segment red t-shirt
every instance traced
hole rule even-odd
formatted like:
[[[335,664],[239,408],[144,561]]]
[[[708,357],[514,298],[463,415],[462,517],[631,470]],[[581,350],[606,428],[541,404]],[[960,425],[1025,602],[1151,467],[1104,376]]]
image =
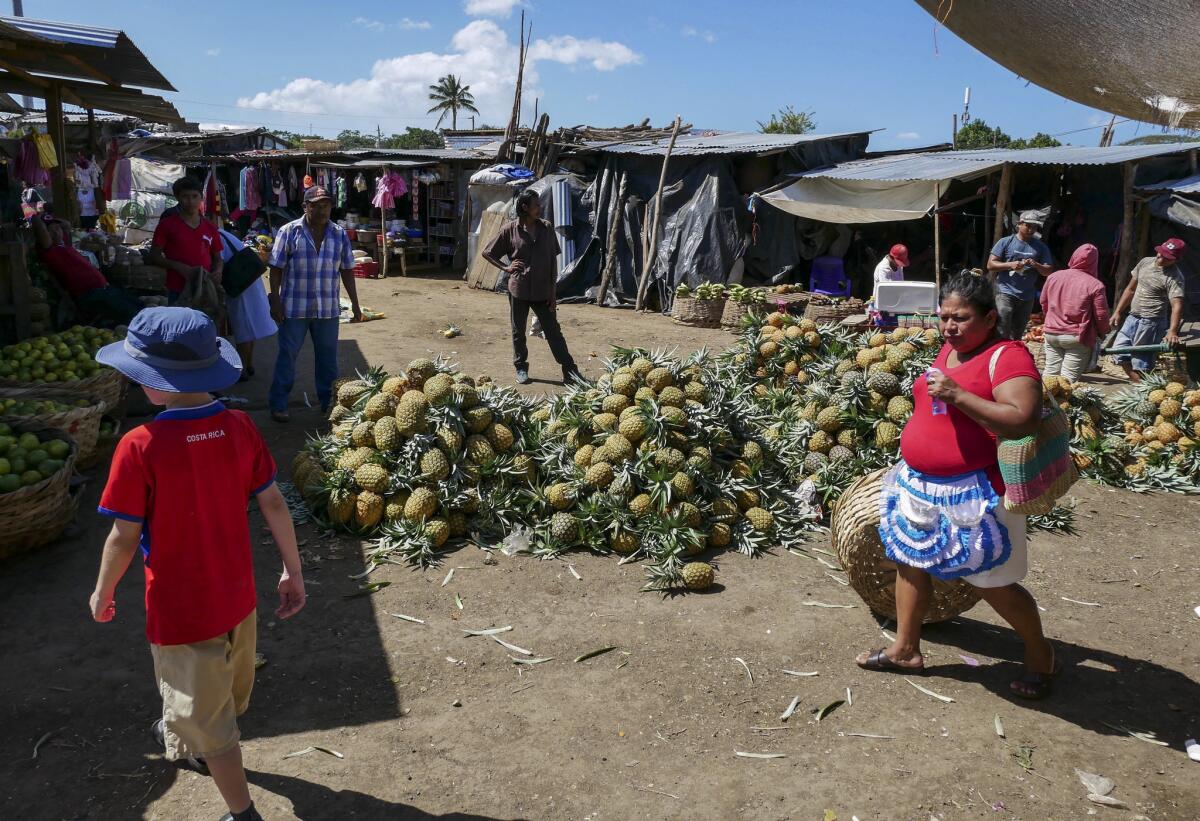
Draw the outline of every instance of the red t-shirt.
[[[926,379],[924,374],[914,382],[914,411],[901,435],[901,454],[905,462],[915,470],[934,476],[948,477],[985,469],[996,493],[1004,494],[1005,486],[999,472],[996,437],[957,408],[948,405],[947,414],[933,415]],[[964,364],[954,367],[947,366],[947,357],[953,348],[944,344],[933,365],[953,379],[961,388],[987,400],[994,400],[993,388],[1015,377],[1027,376],[1040,381],[1040,375],[1033,357],[1023,343],[1001,340],[983,350]],[[996,348],[1004,348],[997,361],[994,380],[989,377],[989,367]]]
[[[206,270],[211,270],[213,252],[219,254],[223,247],[219,232],[210,222],[202,218],[198,226],[192,229],[177,213],[168,213],[159,220],[152,239],[152,245],[162,250],[168,259],[191,266],[198,266]],[[172,269],[167,269],[166,284],[167,290],[176,293],[183,290],[186,281],[183,275]]]
[[[141,546],[145,565],[147,636],[151,643],[161,645],[187,644],[206,640],[231,630],[257,607],[247,511],[247,500],[271,486],[277,469],[263,438],[249,416],[215,402],[199,407],[167,410],[148,423],[125,434],[113,455],[109,476],[98,509],[102,514],[143,524]]]
[[[94,290],[104,288],[109,284],[101,272],[72,245],[63,245],[53,245],[49,248],[37,247],[37,254],[40,261],[52,274],[61,287],[74,299]]]

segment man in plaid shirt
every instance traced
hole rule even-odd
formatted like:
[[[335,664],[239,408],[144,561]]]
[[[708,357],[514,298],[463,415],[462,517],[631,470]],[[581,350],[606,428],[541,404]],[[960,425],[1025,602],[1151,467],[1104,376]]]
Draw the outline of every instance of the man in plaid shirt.
[[[343,229],[331,221],[332,197],[323,187],[311,187],[304,194],[304,216],[283,226],[275,239],[270,258],[270,303],[272,315],[279,324],[277,361],[269,396],[271,415],[276,422],[289,422],[288,400],[295,378],[295,361],[307,335],[312,335],[316,370],[316,392],[324,414],[332,401],[332,385],[338,374],[337,353],[340,308],[339,295],[339,277],[351,301],[354,322],[362,319],[353,273],[353,256],[349,239]]]

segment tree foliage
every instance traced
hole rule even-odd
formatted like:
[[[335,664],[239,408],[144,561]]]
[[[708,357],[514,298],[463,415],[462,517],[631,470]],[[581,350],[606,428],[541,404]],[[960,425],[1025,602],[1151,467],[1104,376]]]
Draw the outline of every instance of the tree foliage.
[[[983,119],[974,119],[958,130],[956,137],[956,148],[960,150],[990,148],[1010,148],[1015,149],[1059,146],[1063,144],[1053,137],[1041,131],[1030,138],[1013,138],[998,127],[990,127]]]
[[[336,137],[340,149],[344,150],[366,148],[374,148],[376,145],[376,139],[374,135],[367,135],[357,130],[344,129]]]
[[[437,124],[439,128],[448,113],[451,117],[451,130],[457,130],[457,113],[461,110],[478,114],[473,97],[469,90],[471,86],[462,84],[453,73],[440,78],[436,84],[429,86],[429,100],[435,104],[426,113],[441,112]]]
[[[291,148],[301,148],[301,140],[316,139],[324,139],[320,135],[308,134],[302,134],[294,132],[279,130],[274,130],[270,133],[281,141],[285,143]]]
[[[789,105],[781,109],[778,113],[772,114],[768,122],[757,121],[761,133],[770,134],[805,134],[813,131],[816,126],[814,118],[816,112],[810,111],[796,111],[793,106]]]

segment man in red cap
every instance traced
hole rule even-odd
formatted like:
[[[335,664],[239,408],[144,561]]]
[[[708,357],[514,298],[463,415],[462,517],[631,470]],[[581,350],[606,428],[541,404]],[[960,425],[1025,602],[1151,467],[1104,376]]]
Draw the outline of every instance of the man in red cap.
[[[909,266],[909,253],[907,247],[902,244],[895,244],[877,266],[874,272],[874,282],[902,281],[905,268]]]
[[[1132,270],[1128,286],[1120,296],[1114,314],[1113,324],[1121,326],[1114,347],[1150,346],[1164,342],[1173,347],[1179,343],[1178,334],[1183,315],[1185,289],[1183,276],[1177,264],[1185,248],[1184,240],[1172,238],[1154,248],[1157,256],[1142,258]],[[1141,382],[1141,374],[1152,370],[1157,356],[1151,353],[1141,353],[1134,355],[1120,355],[1113,357],[1134,383]]]

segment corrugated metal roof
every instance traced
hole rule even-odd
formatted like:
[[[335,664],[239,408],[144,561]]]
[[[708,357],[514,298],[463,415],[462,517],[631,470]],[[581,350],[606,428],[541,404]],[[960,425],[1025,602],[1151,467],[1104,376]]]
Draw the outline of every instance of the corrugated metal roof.
[[[729,132],[694,132],[678,136],[671,156],[735,154],[763,154],[779,152],[807,143],[847,138],[872,133],[869,129],[858,131],[827,134],[772,134]],[[581,144],[581,148],[604,153],[654,155],[663,156],[671,139],[667,136],[660,139],[640,140],[618,143],[593,141]]]
[[[963,152],[940,152],[924,154],[912,153],[847,162],[828,168],[799,173],[795,177],[872,181],[942,181],[954,179],[969,179],[989,172],[1001,166],[1001,162],[981,159],[960,157]]]
[[[365,156],[363,155],[405,158],[442,160],[478,160],[479,158],[474,152],[447,148],[411,149],[364,148],[348,150],[340,153],[356,156]]]
[[[1185,194],[1200,194],[1200,174],[1184,178],[1137,186],[1138,190],[1148,192],[1169,192]]]
[[[966,150],[952,152],[955,156],[969,159],[973,158],[1001,162],[1026,164],[1097,165],[1117,164],[1196,149],[1200,149],[1200,142],[1188,143],[1097,147],[1075,146],[1064,146],[1043,148]]]
[[[4,61],[12,66],[35,74],[96,80],[109,84],[134,86],[172,91],[176,90],[125,33],[119,30],[63,22],[17,17],[0,16],[0,41],[8,41],[17,47],[4,54]]]
[[[75,79],[60,79],[57,84],[62,88],[63,101],[83,108],[129,115],[150,122],[183,124],[183,118],[172,104],[159,96],[147,94],[137,89],[82,81]],[[0,88],[8,92],[36,97],[44,95],[45,87],[7,72],[0,72]]]

